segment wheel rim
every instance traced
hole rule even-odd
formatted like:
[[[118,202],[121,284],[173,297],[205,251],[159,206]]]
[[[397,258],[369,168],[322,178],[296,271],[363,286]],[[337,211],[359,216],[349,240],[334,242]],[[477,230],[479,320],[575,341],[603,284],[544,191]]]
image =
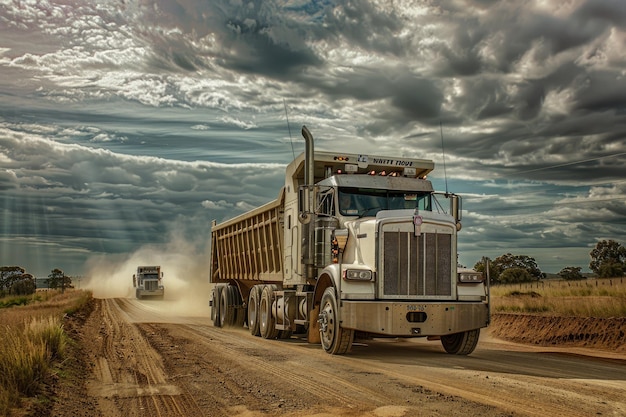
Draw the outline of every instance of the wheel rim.
[[[253,288],[251,293],[250,300],[248,307],[248,325],[250,329],[254,330],[258,325],[258,317],[259,311],[257,292],[255,288]]]
[[[228,295],[228,287],[224,287],[222,291],[220,299],[220,307],[219,311],[220,317],[220,321],[221,327],[224,327],[226,323],[226,316],[228,305],[227,301]]]
[[[258,311],[256,303],[251,303],[248,307],[249,314],[248,315],[249,325],[253,327],[258,324],[257,323],[257,317]]]
[[[320,327],[321,342],[324,349],[326,350],[330,350],[332,346],[335,336],[336,331],[335,328],[336,323],[335,318],[335,313],[333,305],[329,302],[326,302],[323,307],[319,314],[319,318],[318,320]]]
[[[265,297],[261,297],[259,309],[259,325],[261,330],[261,334],[264,335],[266,334],[269,323],[269,308],[267,300]]]

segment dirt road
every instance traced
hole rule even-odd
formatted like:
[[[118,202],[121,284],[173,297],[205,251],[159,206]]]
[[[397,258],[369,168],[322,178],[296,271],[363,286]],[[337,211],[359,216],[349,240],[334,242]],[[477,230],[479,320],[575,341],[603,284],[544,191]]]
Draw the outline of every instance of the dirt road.
[[[371,340],[355,344],[349,356],[330,356],[319,347],[294,338],[288,341],[268,340],[251,336],[245,329],[218,329],[209,324],[208,308],[202,314],[182,315],[175,304],[166,301],[140,301],[128,299],[97,299],[93,311],[82,328],[82,338],[88,371],[82,388],[63,393],[51,413],[55,416],[242,416],[366,416],[379,417],[412,416],[626,416],[626,355],[589,356],[590,351],[538,348],[502,342],[483,332],[478,348],[467,358],[445,354],[439,343],[423,341]]]

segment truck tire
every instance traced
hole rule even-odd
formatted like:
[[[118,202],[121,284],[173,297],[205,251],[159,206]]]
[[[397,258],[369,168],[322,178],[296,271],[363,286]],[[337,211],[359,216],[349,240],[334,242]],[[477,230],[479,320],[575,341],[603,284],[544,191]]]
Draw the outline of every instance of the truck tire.
[[[249,298],[247,311],[248,321],[248,326],[251,334],[255,336],[260,336],[259,317],[260,300],[263,287],[262,285],[256,285],[251,288]]]
[[[139,289],[137,289],[136,292],[136,297],[139,301],[140,300],[142,299],[142,295]]]
[[[354,337],[354,330],[341,328],[338,318],[338,308],[337,299],[334,287],[329,287],[324,292],[321,299],[321,303],[319,315],[319,328],[322,347],[328,354],[338,355],[347,353],[351,348]]]
[[[280,331],[275,326],[275,319],[272,315],[272,306],[274,299],[274,291],[277,287],[273,284],[269,284],[264,287],[261,295],[259,311],[259,324],[261,336],[266,339],[276,339]]]
[[[440,337],[442,345],[447,353],[459,355],[467,355],[473,352],[478,342],[480,332],[480,328],[468,331]]]
[[[236,316],[236,310],[234,304],[234,291],[235,287],[228,285],[223,287],[221,291],[220,304],[220,327],[229,327],[234,325]]]
[[[215,327],[221,327],[220,314],[220,308],[219,310],[220,303],[222,286],[216,286],[212,292],[211,315],[211,319]]]

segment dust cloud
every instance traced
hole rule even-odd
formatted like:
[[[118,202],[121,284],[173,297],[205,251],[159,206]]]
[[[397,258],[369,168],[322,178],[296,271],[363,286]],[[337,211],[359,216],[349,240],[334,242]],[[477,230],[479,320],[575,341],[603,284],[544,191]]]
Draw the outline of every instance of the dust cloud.
[[[209,313],[208,303],[211,285],[208,281],[210,270],[210,257],[207,249],[206,253],[199,252],[197,246],[178,236],[172,235],[169,242],[164,245],[147,245],[128,255],[103,255],[90,258],[86,263],[87,271],[83,288],[92,291],[94,298],[135,298],[135,291],[132,278],[138,266],[160,265],[164,276],[161,282],[166,290],[162,304],[166,308],[168,313],[188,316],[205,315]],[[150,300],[151,304],[160,302]]]

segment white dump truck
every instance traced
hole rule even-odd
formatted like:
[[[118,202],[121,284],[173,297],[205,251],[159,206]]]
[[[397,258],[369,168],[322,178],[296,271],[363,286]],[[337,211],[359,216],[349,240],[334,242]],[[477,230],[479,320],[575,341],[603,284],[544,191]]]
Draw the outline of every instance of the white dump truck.
[[[164,295],[164,287],[162,283],[163,273],[161,270],[161,266],[138,266],[136,274],[133,275],[133,286],[135,289],[135,294],[137,299],[141,299],[147,297],[163,299]]]
[[[480,330],[489,324],[489,286],[481,273],[457,268],[457,233],[461,228],[461,197],[450,193],[436,193],[426,177],[434,168],[434,163],[429,160],[335,152],[314,151],[313,137],[304,125],[302,131],[306,144],[305,151],[287,166],[284,184],[276,200],[220,224],[213,221],[211,237],[212,251],[210,282],[215,283],[210,296],[211,318],[215,326],[247,326],[251,334],[267,338],[288,338],[296,334],[312,343],[319,343],[329,354],[343,354],[350,351],[354,338],[388,337],[401,338],[423,337],[439,341],[449,354],[470,355],[478,342]]]

